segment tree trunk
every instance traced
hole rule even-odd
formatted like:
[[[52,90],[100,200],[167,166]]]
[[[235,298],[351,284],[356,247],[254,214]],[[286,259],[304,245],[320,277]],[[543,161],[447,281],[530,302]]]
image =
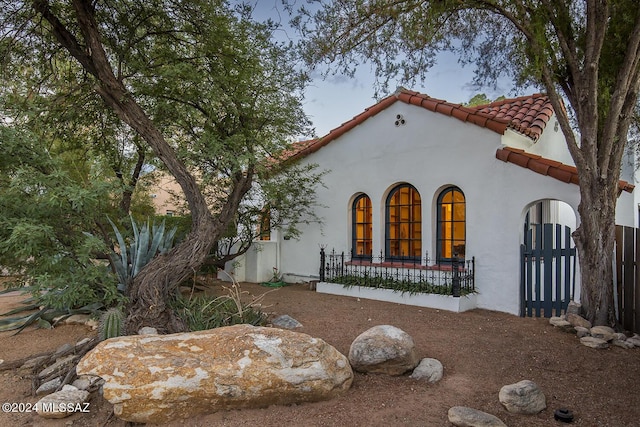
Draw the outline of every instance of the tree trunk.
[[[156,328],[159,333],[174,333],[188,330],[187,326],[173,311],[167,304],[178,289],[179,284],[197,271],[204,261],[214,243],[220,234],[220,230],[216,230],[213,219],[202,221],[197,229],[192,230],[185,240],[168,253],[155,258],[135,277],[127,292],[129,299],[125,329],[125,334],[135,334],[142,326],[150,326]]]
[[[579,207],[580,225],[573,234],[579,256],[581,279],[581,301],[584,317],[594,325],[603,325],[615,327],[616,323],[615,309],[613,301],[613,256],[615,237],[615,211],[617,196],[617,181],[615,187],[601,180],[593,180],[589,185],[581,185],[581,201]]]

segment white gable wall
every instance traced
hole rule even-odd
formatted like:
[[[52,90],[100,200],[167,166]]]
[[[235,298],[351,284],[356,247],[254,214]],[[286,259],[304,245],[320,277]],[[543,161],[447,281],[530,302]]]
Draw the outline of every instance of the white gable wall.
[[[299,241],[281,240],[281,272],[305,279],[318,277],[320,245],[348,253],[351,248],[351,204],[356,195],[365,193],[371,198],[373,209],[374,255],[384,253],[385,231],[384,225],[386,196],[398,183],[410,183],[421,194],[423,223],[422,236],[422,250],[434,258],[436,251],[436,199],[441,190],[451,185],[459,187],[466,196],[466,258],[476,256],[476,283],[479,307],[517,314],[519,310],[519,250],[526,207],[534,201],[550,198],[565,201],[576,211],[579,195],[578,186],[567,184],[495,158],[495,152],[503,144],[520,135],[502,136],[485,128],[400,102],[396,103],[305,158],[305,162],[315,163],[330,171],[324,178],[325,188],[317,188],[319,203],[327,207],[318,210],[325,223],[321,228],[316,225],[308,226]],[[395,126],[398,113],[405,121],[405,125]]]

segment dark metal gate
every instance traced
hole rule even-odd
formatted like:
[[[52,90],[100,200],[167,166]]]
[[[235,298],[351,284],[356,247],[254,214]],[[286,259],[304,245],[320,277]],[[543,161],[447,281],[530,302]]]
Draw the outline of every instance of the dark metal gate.
[[[534,225],[525,229],[525,238],[520,250],[521,258],[520,280],[521,286],[521,316],[551,317],[553,315],[560,316],[567,307],[574,294],[575,285],[576,250],[573,244],[570,227],[550,223]]]

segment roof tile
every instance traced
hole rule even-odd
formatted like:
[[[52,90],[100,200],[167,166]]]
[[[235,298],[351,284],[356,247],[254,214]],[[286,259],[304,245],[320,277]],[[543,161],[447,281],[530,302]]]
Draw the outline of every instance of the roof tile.
[[[524,150],[506,146],[496,151],[496,158],[505,162],[512,163],[531,170],[537,173],[548,176],[567,183],[577,184],[579,183],[577,167],[565,164],[530,153],[524,151]],[[619,191],[623,191],[632,192],[635,186],[621,179],[618,185]]]

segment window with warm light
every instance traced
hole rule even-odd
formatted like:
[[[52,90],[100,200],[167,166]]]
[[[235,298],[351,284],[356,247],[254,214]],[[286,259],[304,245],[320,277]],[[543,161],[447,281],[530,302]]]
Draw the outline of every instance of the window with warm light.
[[[271,239],[271,220],[270,213],[269,209],[265,209],[261,212],[260,221],[258,227],[258,238],[263,241],[267,241]]]
[[[417,190],[412,186],[408,184],[404,184],[393,189],[387,198],[386,205],[386,242],[385,246],[386,258],[391,260],[396,259],[405,259],[420,260],[422,250],[421,246],[422,232],[421,199]]]
[[[455,187],[449,187],[442,192],[438,198],[437,215],[437,253],[438,261],[451,261],[455,258],[464,258],[466,247],[466,207],[465,196],[459,188]]]
[[[371,258],[372,254],[372,206],[370,198],[366,195],[362,194],[355,199],[352,206],[352,257],[357,258]]]

